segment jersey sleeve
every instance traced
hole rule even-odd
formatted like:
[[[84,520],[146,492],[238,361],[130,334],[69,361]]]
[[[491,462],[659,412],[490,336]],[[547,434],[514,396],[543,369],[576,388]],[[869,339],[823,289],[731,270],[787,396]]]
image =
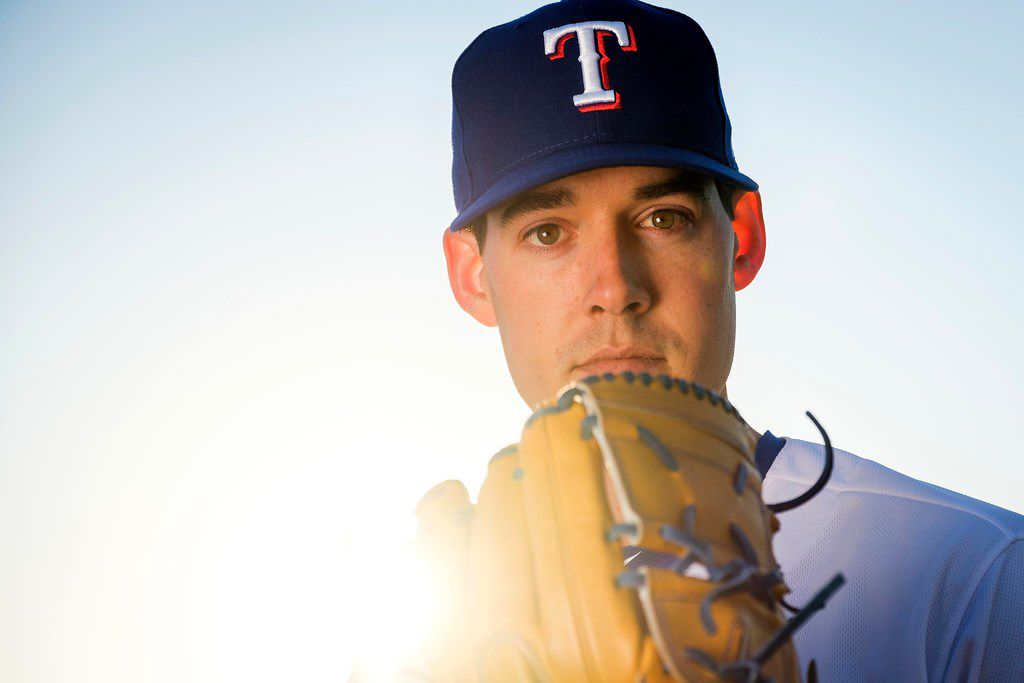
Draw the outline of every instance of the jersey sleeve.
[[[966,681],[1024,681],[1024,658],[1021,654],[1024,643],[1024,548],[1024,538],[1012,540],[992,563],[974,592],[961,621],[952,645],[944,675],[941,680],[951,683]]]

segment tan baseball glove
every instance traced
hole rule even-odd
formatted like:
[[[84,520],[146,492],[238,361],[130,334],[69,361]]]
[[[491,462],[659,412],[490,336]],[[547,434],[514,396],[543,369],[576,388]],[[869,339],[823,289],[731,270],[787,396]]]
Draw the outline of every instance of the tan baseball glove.
[[[446,481],[430,490],[418,504],[418,549],[432,577],[436,612],[426,641],[425,666],[434,682],[521,681],[569,682],[684,681],[799,681],[801,677],[790,635],[843,581],[838,577],[788,622],[780,602],[787,590],[772,552],[771,539],[779,527],[774,512],[761,500],[761,479],[753,459],[753,433],[727,399],[684,380],[625,373],[571,383],[554,400],[541,404],[525,424],[520,443],[493,456],[475,506],[460,481]]]

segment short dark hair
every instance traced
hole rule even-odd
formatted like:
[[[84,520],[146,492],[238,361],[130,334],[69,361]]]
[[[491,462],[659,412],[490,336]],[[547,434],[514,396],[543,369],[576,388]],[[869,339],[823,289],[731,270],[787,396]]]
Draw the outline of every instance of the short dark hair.
[[[711,178],[715,185],[717,193],[723,206],[730,220],[735,219],[732,203],[732,193],[737,187],[730,182],[717,178]],[[482,255],[487,231],[486,213],[461,229],[467,230],[473,234],[477,242],[479,251]],[[708,178],[711,176],[704,176]]]

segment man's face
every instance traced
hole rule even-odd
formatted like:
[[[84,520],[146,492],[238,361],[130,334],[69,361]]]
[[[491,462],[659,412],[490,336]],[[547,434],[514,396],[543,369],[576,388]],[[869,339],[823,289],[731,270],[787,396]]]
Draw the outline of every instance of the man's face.
[[[609,167],[580,173],[533,189],[488,212],[480,279],[480,301],[490,308],[499,330],[509,370],[519,393],[530,406],[554,396],[567,382],[594,374],[624,371],[662,373],[695,381],[723,394],[732,363],[735,332],[734,261],[737,247],[732,225],[709,177],[688,185],[678,170],[656,167]]]

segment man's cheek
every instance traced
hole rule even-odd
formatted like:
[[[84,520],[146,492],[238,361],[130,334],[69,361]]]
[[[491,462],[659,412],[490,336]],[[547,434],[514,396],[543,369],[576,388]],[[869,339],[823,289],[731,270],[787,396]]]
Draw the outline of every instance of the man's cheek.
[[[704,252],[699,258],[685,266],[702,287],[715,287],[732,278],[731,263],[724,259],[721,254],[710,251]]]

